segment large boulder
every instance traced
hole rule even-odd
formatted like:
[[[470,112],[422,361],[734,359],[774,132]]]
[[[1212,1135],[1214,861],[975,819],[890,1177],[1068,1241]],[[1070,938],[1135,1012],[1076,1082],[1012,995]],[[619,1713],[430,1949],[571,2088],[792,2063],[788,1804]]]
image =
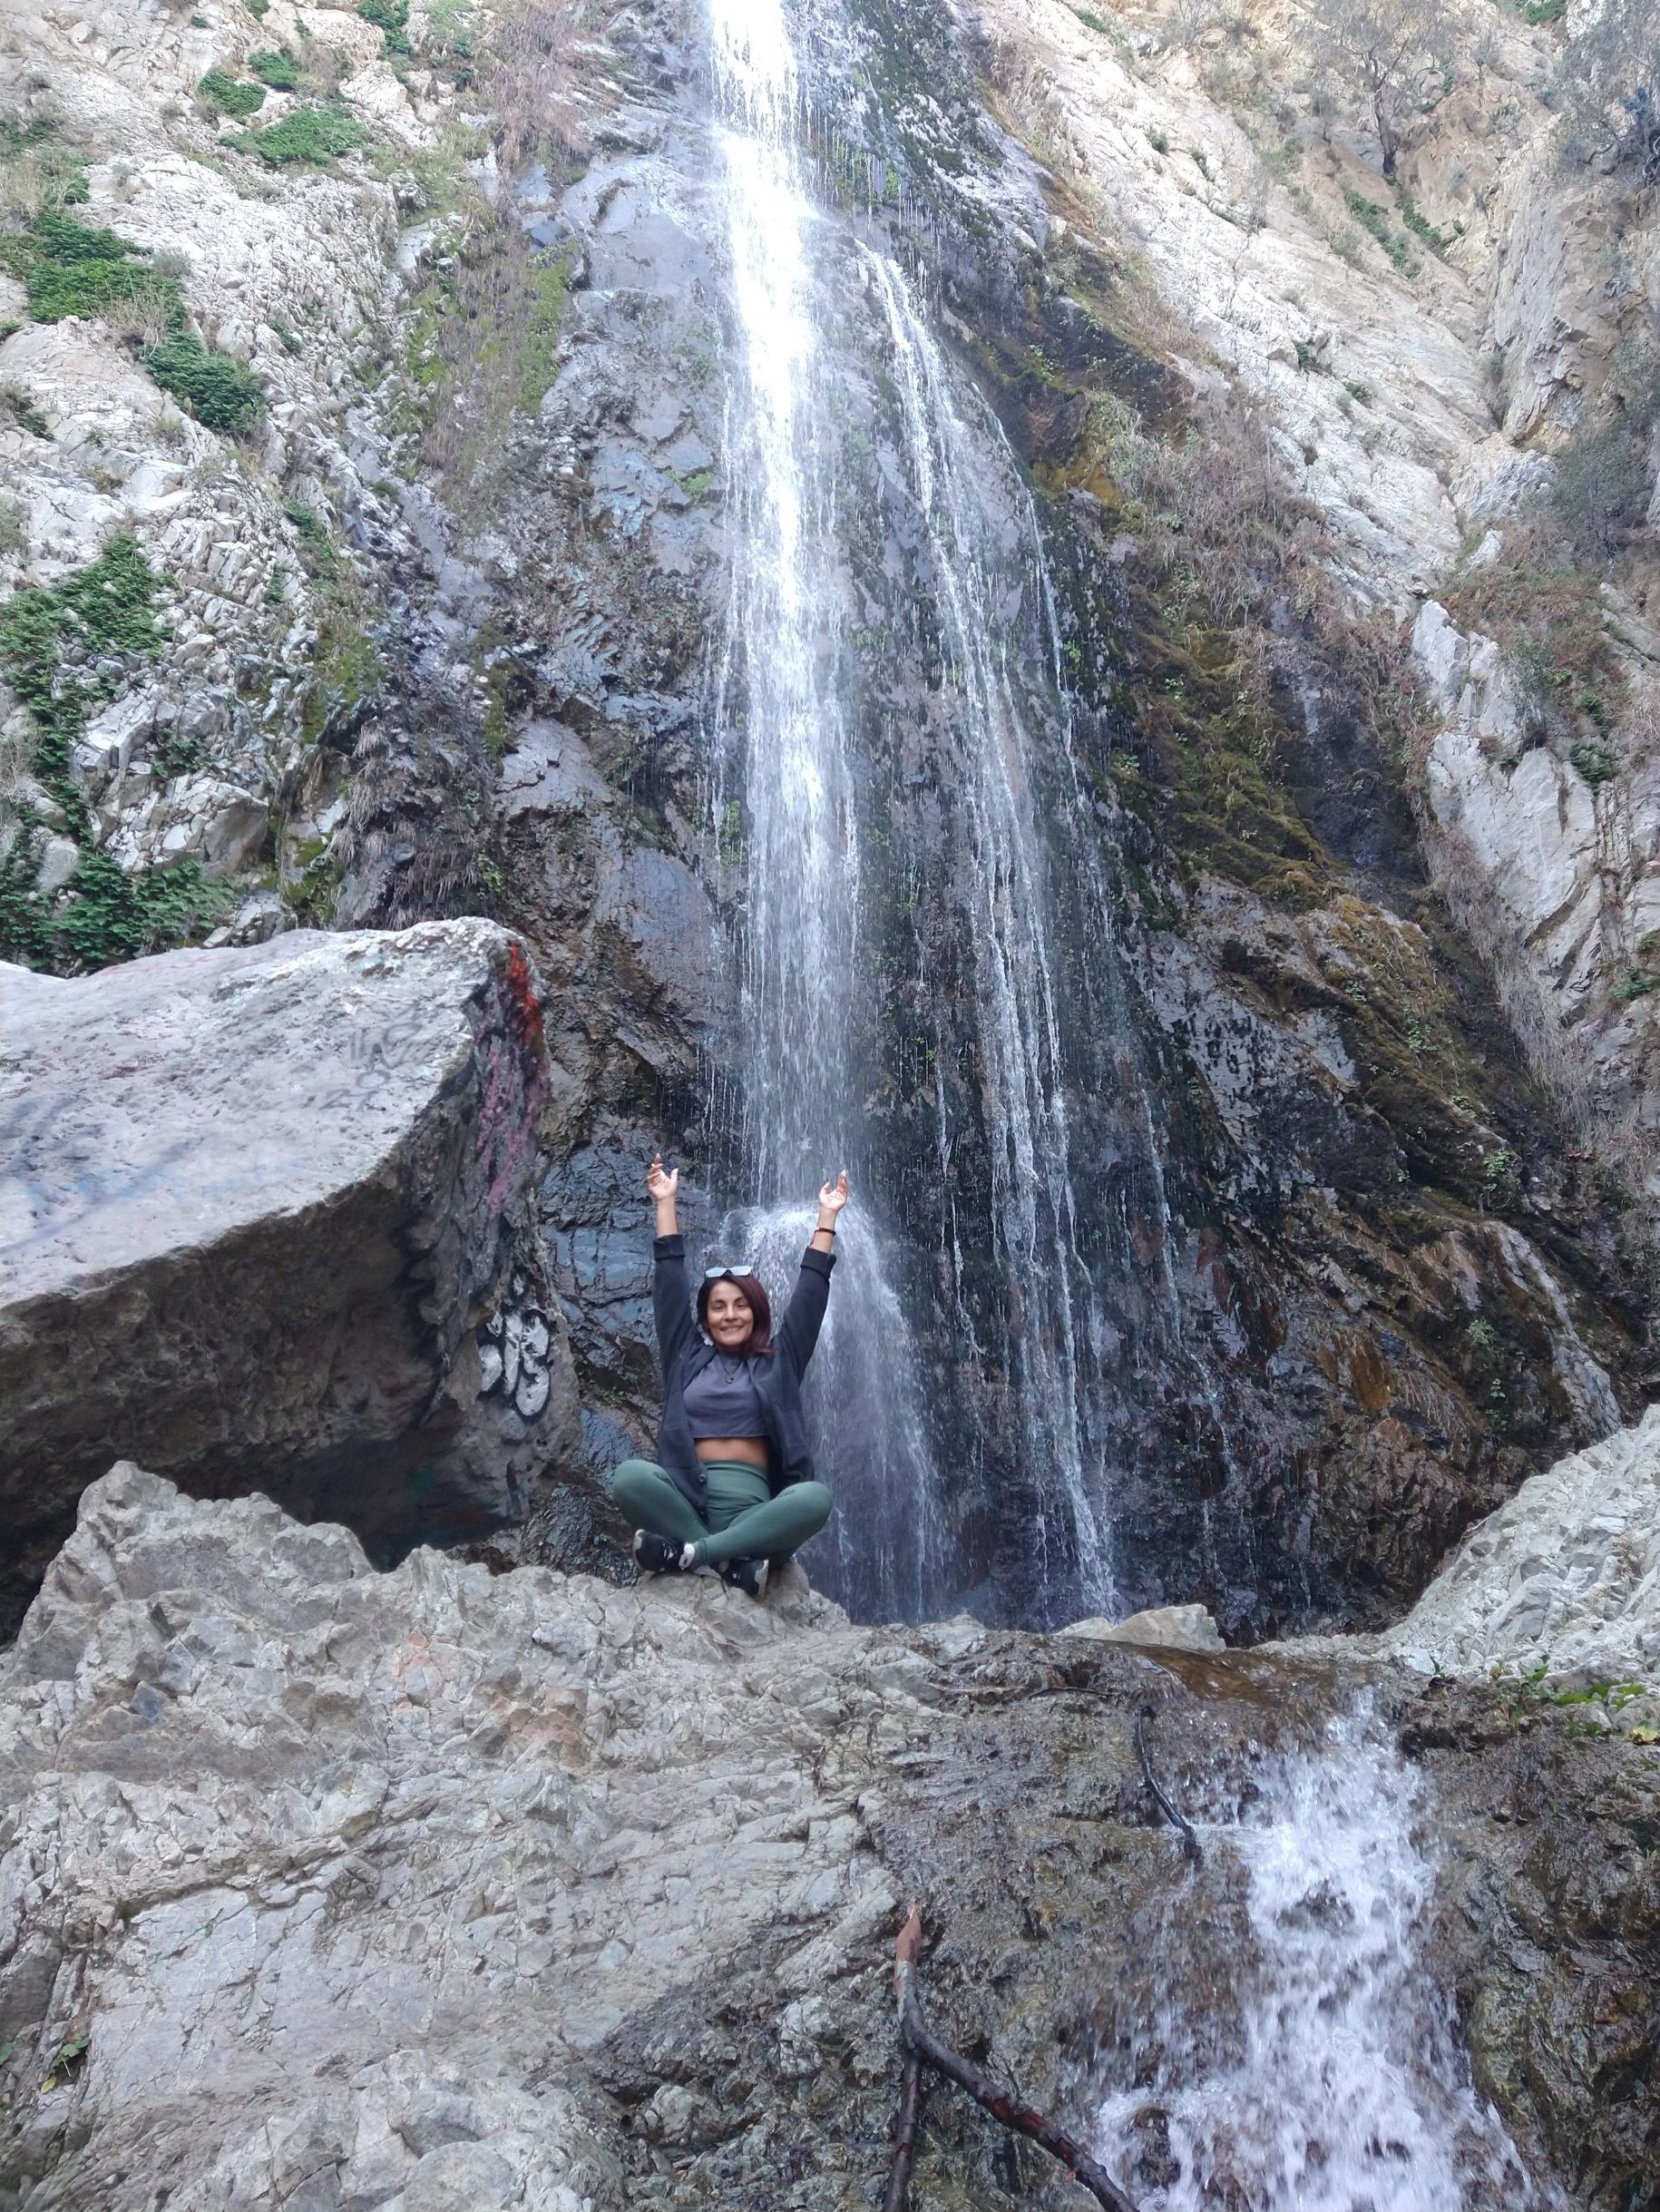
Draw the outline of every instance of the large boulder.
[[[200,1495],[267,1492],[304,1519],[326,1513],[354,1527],[381,1558],[417,1540],[458,1541],[521,1515],[532,1475],[574,1441],[574,1388],[527,1201],[533,1190],[547,1070],[536,983],[519,941],[490,923],[470,920],[419,925],[399,934],[288,935],[259,946],[166,954],[68,982],[6,968],[0,1055],[5,1136],[0,1186],[0,1504],[12,1536],[0,1593],[8,1629],[70,1525],[83,1487],[130,1453]]]

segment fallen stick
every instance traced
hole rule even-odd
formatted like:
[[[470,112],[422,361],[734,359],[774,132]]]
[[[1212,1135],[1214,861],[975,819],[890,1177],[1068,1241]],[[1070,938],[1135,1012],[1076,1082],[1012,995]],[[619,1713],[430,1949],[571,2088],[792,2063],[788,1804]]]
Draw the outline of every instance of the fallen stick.
[[[922,2104],[922,2060],[914,2051],[906,2048],[893,2149],[884,2201],[884,2212],[905,2212]]]
[[[955,2082],[1003,2126],[1033,2140],[1067,2168],[1070,2175],[1111,2212],[1138,2212],[1135,2203],[1082,2148],[1050,2120],[995,2087],[979,2070],[933,2034],[923,2017],[915,1973],[922,1943],[921,1905],[913,1902],[896,1943],[894,1978],[902,2043],[911,2054]],[[903,2197],[890,2195],[885,2212],[903,2212]]]
[[[1147,1787],[1164,1816],[1179,1831],[1184,1855],[1196,1864],[1202,1862],[1202,1851],[1194,1830],[1163,1789],[1154,1774],[1145,1739],[1144,1722],[1151,1715],[1152,1708],[1143,1707],[1138,1714],[1134,1726],[1134,1740]]]

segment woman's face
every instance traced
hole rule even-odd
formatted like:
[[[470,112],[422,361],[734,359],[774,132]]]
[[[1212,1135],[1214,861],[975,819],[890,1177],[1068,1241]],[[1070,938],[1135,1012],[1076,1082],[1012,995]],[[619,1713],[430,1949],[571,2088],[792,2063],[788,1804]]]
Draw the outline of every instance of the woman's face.
[[[718,1348],[729,1353],[739,1352],[747,1343],[754,1328],[754,1311],[737,1283],[722,1280],[715,1284],[707,1301],[706,1318],[708,1334]]]

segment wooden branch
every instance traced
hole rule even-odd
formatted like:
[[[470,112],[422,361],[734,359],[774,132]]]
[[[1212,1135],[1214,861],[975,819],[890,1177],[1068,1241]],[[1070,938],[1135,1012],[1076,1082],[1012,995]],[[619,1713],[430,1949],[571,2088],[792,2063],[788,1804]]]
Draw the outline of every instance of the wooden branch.
[[[1147,1787],[1164,1816],[1179,1831],[1184,1855],[1196,1864],[1201,1863],[1203,1855],[1195,1831],[1161,1786],[1153,1771],[1145,1738],[1144,1721],[1152,1716],[1153,1708],[1144,1706],[1138,1714],[1134,1726],[1134,1740]]]
[[[1070,2175],[1110,2212],[1138,2212],[1133,2201],[1089,2155],[1050,2119],[998,2089],[981,2070],[934,2036],[923,2019],[917,1986],[917,1966],[922,1943],[921,1904],[912,1904],[896,1943],[894,1978],[902,2042],[908,2052],[952,2080],[1002,2125],[1037,2143],[1067,2168]],[[889,2201],[888,2212],[903,2206],[903,2197]]]
[[[883,2212],[906,2212],[907,2197],[920,2121],[922,2103],[923,2062],[916,2051],[905,2049],[900,2103],[896,2122],[893,2150],[883,2205]]]

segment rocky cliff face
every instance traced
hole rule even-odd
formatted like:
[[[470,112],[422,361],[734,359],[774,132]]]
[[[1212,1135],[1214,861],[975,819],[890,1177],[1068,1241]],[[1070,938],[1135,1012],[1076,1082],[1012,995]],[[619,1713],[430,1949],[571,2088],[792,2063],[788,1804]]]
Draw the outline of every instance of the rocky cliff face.
[[[930,1397],[952,1595],[1004,1619],[1078,1610],[1078,1537],[1062,1524],[1042,1580],[1028,1536],[1049,1481],[1021,1426],[1020,1295],[993,1205],[997,1077],[974,1020],[974,910],[962,887],[961,730],[940,656],[944,589],[907,437],[893,334],[862,253],[894,258],[944,338],[976,494],[1007,563],[998,605],[1033,758],[1061,1025],[1050,1082],[1073,1125],[1079,1262],[1091,1305],[1090,1448],[1125,1604],[1203,1597],[1234,1630],[1398,1610],[1460,1530],[1549,1454],[1605,1432],[1643,1391],[1645,1326],[1625,1191],[1540,1085],[1560,964],[1525,916],[1544,853],[1578,965],[1585,1066],[1639,1088],[1645,1003],[1598,950],[1642,867],[1605,859],[1626,755],[1573,724],[1507,766],[1481,751],[1523,638],[1470,613],[1538,529],[1539,448],[1587,435],[1629,317],[1616,289],[1591,316],[1587,257],[1617,223],[1621,177],[1558,183],[1538,82],[1560,34],[1488,15],[1381,185],[1363,132],[1320,94],[1286,21],[1083,15],[1051,5],[892,14],[863,1],[811,26],[803,87],[841,304],[826,407],[841,474],[847,700],[864,762],[858,826],[869,867],[858,1054],[866,1186],[897,1249]],[[720,798],[708,662],[729,606],[734,343],[698,12],[642,5],[598,30],[563,11],[414,12],[396,26],[273,0],[269,15],[31,13],[9,27],[24,90],[8,141],[15,330],[0,357],[21,397],[0,429],[20,488],[12,577],[50,589],[5,635],[15,802],[7,926],[30,957],[69,967],[167,938],[493,911],[524,931],[552,989],[544,1222],[585,1405],[581,1463],[597,1469],[648,1432],[653,1384],[637,1180],[650,1147],[678,1144],[698,1186],[694,1235],[745,1193],[741,955],[752,864],[742,795]],[[1423,805],[1487,856],[1461,877],[1421,848],[1410,801]],[[1410,612],[1445,728],[1417,721],[1401,679],[1400,618]],[[530,1547],[568,1557],[570,1487],[552,1488]],[[91,291],[67,222],[114,235]],[[1637,713],[1642,670],[1610,631],[1606,650]],[[1636,270],[1649,232],[1639,196],[1619,250]],[[1502,1007],[1458,930],[1500,958]],[[1633,549],[1610,584],[1636,608]]]

